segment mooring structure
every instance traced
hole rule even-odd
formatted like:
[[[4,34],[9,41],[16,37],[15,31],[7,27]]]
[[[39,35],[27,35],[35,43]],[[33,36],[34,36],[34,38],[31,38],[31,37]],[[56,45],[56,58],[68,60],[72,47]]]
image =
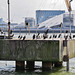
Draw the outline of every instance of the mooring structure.
[[[58,66],[62,66],[62,62],[65,61],[70,61],[67,59],[74,57],[75,57],[75,48],[74,43],[75,45],[75,40],[67,40],[67,42],[64,41],[66,40],[51,40],[47,39],[43,40],[23,40],[5,39],[5,40],[3,39],[1,40],[0,41],[0,60],[16,61],[16,70],[32,69],[34,69],[34,64],[35,66],[34,62],[37,61],[42,61],[42,68],[45,69],[43,68],[47,69],[51,69],[54,65],[55,67]],[[27,63],[27,65],[25,65],[25,60]],[[68,50],[68,56],[67,53],[67,48]],[[66,45],[67,43],[67,47]]]

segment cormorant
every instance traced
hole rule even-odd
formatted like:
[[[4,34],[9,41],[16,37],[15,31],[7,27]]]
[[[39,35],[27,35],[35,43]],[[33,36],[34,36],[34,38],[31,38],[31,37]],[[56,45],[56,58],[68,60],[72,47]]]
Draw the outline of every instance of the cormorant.
[[[20,35],[17,37],[20,38]]]
[[[47,34],[49,30],[48,28],[45,32],[45,34]]]
[[[33,36],[33,39],[35,39],[35,33]]]
[[[3,34],[3,30],[1,30],[1,34]]]
[[[53,38],[55,38],[55,35],[53,35]]]
[[[51,37],[52,36],[48,37],[51,38]]]
[[[13,35],[15,34],[11,35],[11,37],[15,36]]]
[[[75,35],[73,35],[73,38],[75,38]]]
[[[58,38],[60,38],[61,34],[59,34]]]
[[[43,39],[45,39],[49,36],[48,35],[44,33],[43,35]]]
[[[22,39],[22,36],[20,36],[20,39]]]
[[[73,37],[69,36],[70,39],[73,39],[71,38]]]
[[[49,30],[50,29],[47,29],[43,35],[43,37],[45,40],[48,36],[47,34]]]
[[[25,40],[26,36],[25,37],[24,35],[23,40]]]
[[[36,39],[39,39],[40,38],[39,34],[40,34],[39,32],[38,35],[37,34]]]
[[[55,39],[57,36],[58,35],[55,35]]]

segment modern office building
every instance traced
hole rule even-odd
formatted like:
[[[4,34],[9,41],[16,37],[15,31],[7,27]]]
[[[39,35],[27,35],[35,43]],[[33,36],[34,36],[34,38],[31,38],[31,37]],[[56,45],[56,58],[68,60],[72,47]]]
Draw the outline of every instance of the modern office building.
[[[34,27],[35,25],[35,19],[30,17],[26,17],[25,19],[25,23],[29,23],[29,27]]]
[[[62,14],[49,19],[41,23],[40,23],[38,28],[43,29],[41,28],[46,29],[44,28],[52,30],[56,30],[55,32],[57,33],[56,31],[58,31],[60,32],[61,28],[63,30],[61,31],[66,31],[66,29],[69,33],[70,31],[71,30],[74,34],[75,32],[75,11],[71,11],[71,14],[69,14],[69,12],[64,13]],[[62,23],[62,24],[61,25],[61,23]]]
[[[69,25],[74,26],[74,14],[68,15],[70,14],[63,14],[63,27],[68,27],[71,26]]]
[[[55,16],[59,15],[63,13],[65,13],[65,11],[63,10],[37,10],[36,13],[36,20],[37,24],[41,23]]]

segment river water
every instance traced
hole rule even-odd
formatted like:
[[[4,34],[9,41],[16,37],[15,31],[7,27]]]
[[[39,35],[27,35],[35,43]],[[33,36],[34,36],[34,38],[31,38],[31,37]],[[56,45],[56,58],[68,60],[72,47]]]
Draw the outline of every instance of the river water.
[[[73,58],[69,60],[70,62],[69,63],[70,67],[69,68],[69,72],[66,72],[66,62],[63,62],[63,67],[61,68],[53,68],[52,70],[48,71],[43,71],[40,69],[39,69],[32,71],[28,71],[24,70],[26,71],[22,71],[16,72],[15,69],[15,61],[0,61],[0,75],[75,75],[75,58]],[[14,38],[17,38],[20,34],[22,36],[26,36],[26,38],[32,38],[32,35],[34,34],[29,34],[31,35],[24,33],[13,33],[15,34]],[[36,66],[41,67],[42,65],[42,63],[40,62],[36,62]],[[42,34],[41,33],[41,35],[42,35]],[[51,35],[52,35],[52,34],[51,33]]]
[[[41,69],[37,69],[33,71],[28,71],[24,70],[26,71],[22,71],[16,72],[15,69],[15,61],[0,61],[0,75],[75,75],[75,58],[73,58],[68,61],[70,61],[69,66],[70,64],[69,72],[66,72],[66,62],[63,62],[63,67],[61,68],[53,68],[52,70],[48,71],[42,71]],[[36,66],[41,67],[41,62],[36,62]]]

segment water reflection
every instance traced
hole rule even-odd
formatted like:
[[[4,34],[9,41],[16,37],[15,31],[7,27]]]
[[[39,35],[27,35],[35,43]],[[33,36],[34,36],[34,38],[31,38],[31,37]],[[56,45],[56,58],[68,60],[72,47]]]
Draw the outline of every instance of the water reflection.
[[[10,72],[6,71],[8,72],[2,71],[1,70],[0,75],[75,75],[75,73],[67,72],[65,72],[67,71],[62,68],[56,68],[50,71],[44,71],[38,70],[37,72],[35,71],[23,71],[25,72],[21,71],[17,72],[13,71]]]
[[[70,60],[70,71],[68,72],[66,72],[66,66],[65,68],[66,64],[65,66],[66,63],[63,63],[63,66],[65,67],[57,68],[53,68],[53,69],[48,71],[44,71],[40,69],[38,69],[31,71],[28,70],[16,72],[15,69],[15,61],[11,62],[13,61],[8,62],[10,61],[0,61],[0,75],[75,75],[75,58],[71,59]],[[36,65],[40,67],[41,65],[41,63],[37,64]],[[6,66],[6,64],[7,64],[7,65]]]
[[[0,75],[75,75],[75,58],[71,58],[73,59],[70,59],[70,71],[68,72],[66,72],[66,66],[65,68],[66,64],[67,63],[63,63],[63,66],[65,67],[61,68],[53,68],[52,70],[48,71],[43,71],[40,69],[39,69],[32,71],[24,70],[26,71],[15,72],[15,61],[11,62],[13,61],[8,62],[10,61],[0,61]],[[17,34],[13,37],[16,38],[19,34],[14,33]],[[26,38],[30,38],[30,35],[27,35]],[[27,34],[23,33],[25,34],[20,34],[24,36]],[[40,66],[40,62],[39,64],[36,65]],[[31,35],[32,35],[32,34],[31,33]],[[32,36],[31,37],[32,39]]]

